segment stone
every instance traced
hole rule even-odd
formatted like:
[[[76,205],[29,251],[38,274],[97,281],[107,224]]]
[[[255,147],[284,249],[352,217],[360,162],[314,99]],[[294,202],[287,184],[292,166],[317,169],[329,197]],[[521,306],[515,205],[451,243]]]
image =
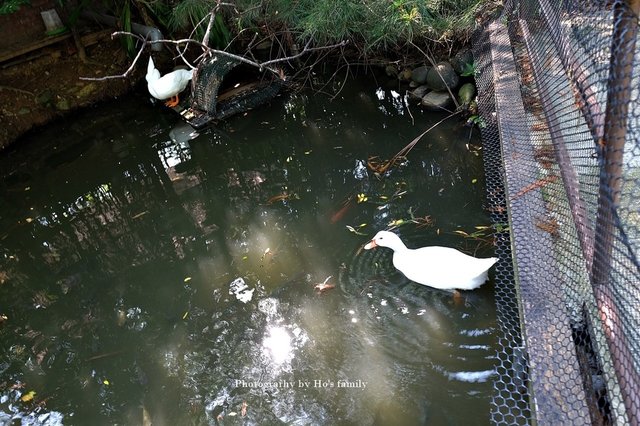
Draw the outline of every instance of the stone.
[[[412,74],[411,78],[412,80],[420,85],[425,83],[427,78],[427,75],[431,67],[424,66],[420,66],[412,70]]]
[[[55,106],[57,110],[62,111],[67,111],[70,109],[70,105],[68,100],[64,98],[60,98],[56,103]]]
[[[414,90],[409,92],[409,96],[412,98],[417,99],[421,99],[427,94],[429,90],[428,86],[424,85],[417,86]]]
[[[45,90],[39,93],[35,98],[36,103],[42,106],[47,106],[51,104],[53,100],[53,92],[49,89],[45,89]]]
[[[451,97],[448,92],[437,92],[433,91],[426,94],[422,99],[421,103],[427,110],[436,111],[441,111],[448,108],[451,105],[452,101]]]
[[[458,97],[461,104],[465,105],[469,105],[473,99],[476,93],[476,87],[471,83],[467,83],[462,85],[458,91]]]
[[[385,72],[387,76],[395,78],[398,76],[398,71],[397,67],[391,64],[390,64],[385,67]]]
[[[403,69],[398,76],[398,79],[402,81],[410,81],[412,77],[412,70],[408,69]]]
[[[441,91],[446,90],[447,86],[451,89],[455,89],[459,82],[459,77],[448,62],[440,62],[428,72],[426,83],[433,91]]]
[[[94,83],[91,83],[84,85],[76,94],[77,97],[81,99],[87,97],[93,93],[96,89],[96,85]]]
[[[464,71],[465,65],[474,63],[473,55],[470,49],[465,48],[457,52],[451,59],[451,64],[455,72],[460,74]]]

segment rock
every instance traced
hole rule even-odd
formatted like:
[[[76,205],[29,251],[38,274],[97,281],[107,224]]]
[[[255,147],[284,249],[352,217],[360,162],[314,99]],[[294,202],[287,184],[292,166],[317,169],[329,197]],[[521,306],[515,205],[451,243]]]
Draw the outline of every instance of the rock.
[[[403,69],[398,76],[398,79],[402,81],[410,81],[412,78],[412,70],[408,69]]]
[[[83,86],[76,94],[77,97],[81,99],[87,97],[93,93],[96,89],[96,85],[94,83],[90,83]]]
[[[431,67],[424,66],[420,66],[420,67],[413,69],[411,78],[412,80],[420,85],[425,83],[427,78],[427,75]]]
[[[395,65],[390,64],[385,67],[385,72],[387,76],[395,78],[398,76],[398,70]]]
[[[409,96],[412,98],[417,99],[421,99],[427,94],[429,90],[428,86],[424,85],[421,85],[416,88],[412,91],[409,92]]]
[[[70,109],[70,105],[68,100],[64,98],[60,98],[56,103],[55,106],[57,110],[62,111],[66,111]]]
[[[256,44],[254,47],[257,50],[269,50],[271,49],[273,44],[271,39],[266,39]]]
[[[452,101],[451,97],[448,92],[437,92],[433,91],[426,94],[422,99],[421,104],[428,110],[436,111],[440,111],[448,108]]]
[[[51,104],[53,100],[53,93],[50,89],[46,89],[41,92],[35,97],[35,100],[37,104],[43,106],[47,106]]]
[[[469,105],[473,99],[476,93],[476,87],[471,83],[466,83],[460,87],[458,92],[458,96],[460,103],[465,105]]]
[[[464,70],[465,65],[474,63],[473,55],[470,49],[462,49],[455,54],[451,59],[451,64],[455,72],[461,75]]]
[[[428,72],[426,83],[429,87],[435,91],[441,91],[446,90],[447,86],[451,89],[455,89],[459,82],[459,77],[448,62],[440,62]]]

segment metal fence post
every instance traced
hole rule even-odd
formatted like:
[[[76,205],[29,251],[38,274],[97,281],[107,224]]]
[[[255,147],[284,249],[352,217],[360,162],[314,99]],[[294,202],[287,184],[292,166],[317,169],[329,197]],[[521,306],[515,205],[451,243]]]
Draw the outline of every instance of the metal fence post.
[[[613,362],[618,378],[629,421],[633,425],[640,425],[640,378],[627,342],[617,304],[612,289],[614,283],[610,280],[616,219],[615,210],[620,200],[620,193],[623,174],[623,158],[627,127],[629,104],[631,98],[633,67],[638,29],[638,14],[640,10],[640,0],[619,0],[614,2],[614,28],[612,36],[604,136],[600,144],[601,164],[597,214],[595,231],[594,260],[591,272],[591,279]]]

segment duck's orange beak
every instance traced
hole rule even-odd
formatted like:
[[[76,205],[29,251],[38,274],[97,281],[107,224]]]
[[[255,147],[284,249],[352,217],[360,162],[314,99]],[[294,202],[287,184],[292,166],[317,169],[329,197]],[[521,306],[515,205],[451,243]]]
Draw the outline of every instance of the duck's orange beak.
[[[372,249],[378,246],[375,241],[376,240],[371,240],[371,241],[367,243],[363,248],[367,250]]]

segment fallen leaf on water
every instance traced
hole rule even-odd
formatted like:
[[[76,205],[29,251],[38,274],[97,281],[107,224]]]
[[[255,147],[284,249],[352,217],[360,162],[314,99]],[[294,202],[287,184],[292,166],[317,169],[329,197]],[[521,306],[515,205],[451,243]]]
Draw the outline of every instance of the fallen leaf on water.
[[[473,184],[477,183],[478,179],[477,178],[473,178],[475,179],[472,179],[471,183]]]
[[[389,222],[388,226],[391,227],[395,227],[403,225],[405,222],[405,220],[403,219],[398,219],[396,220],[392,220],[394,221]]]
[[[109,380],[105,379],[103,380],[103,384],[109,386],[110,384]]]
[[[283,201],[289,198],[290,198],[290,194],[286,193],[283,193],[272,197],[267,200],[267,204],[272,204],[275,202],[279,201]]]
[[[184,321],[187,317],[189,313],[189,311],[186,311],[183,316],[182,318]]]
[[[19,399],[23,402],[27,402],[32,401],[37,392],[34,391],[30,391],[24,395]]]
[[[189,277],[184,278],[184,280],[183,280],[185,283],[190,281],[192,279],[189,275]]]
[[[346,225],[346,228],[351,232],[356,234],[357,235],[366,235],[365,233],[359,232],[359,228],[357,229],[352,226],[348,225]]]
[[[335,288],[335,285],[332,284],[328,284],[329,279],[333,277],[332,276],[328,276],[324,281],[323,283],[319,283],[314,286],[314,290],[316,290],[318,294],[320,294],[331,289]]]
[[[136,219],[145,215],[149,213],[148,211],[144,211],[144,212],[139,213],[133,216],[132,219]]]
[[[29,217],[28,217],[25,219],[27,223],[31,223],[33,220],[33,218]]]

